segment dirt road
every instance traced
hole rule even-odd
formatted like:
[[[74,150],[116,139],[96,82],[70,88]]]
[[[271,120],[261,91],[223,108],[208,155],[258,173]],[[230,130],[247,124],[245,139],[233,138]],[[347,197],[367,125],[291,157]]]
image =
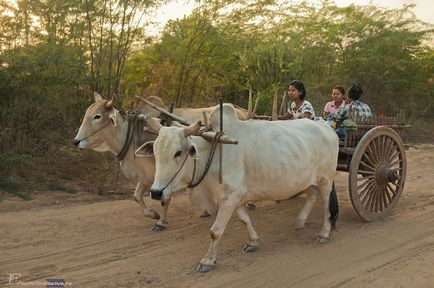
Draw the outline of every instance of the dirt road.
[[[322,215],[318,204],[312,213],[305,229],[299,231],[294,228],[294,221],[305,200],[301,197],[279,203],[269,202],[259,203],[257,209],[251,212],[252,221],[261,238],[261,245],[255,254],[243,254],[241,250],[248,236],[241,223],[234,216],[220,244],[218,267],[213,272],[206,274],[195,273],[195,266],[206,251],[209,243],[209,228],[212,224],[213,218],[198,218],[200,211],[190,204],[185,194],[176,195],[171,204],[168,229],[164,232],[156,233],[151,231],[153,221],[144,217],[135,202],[128,200],[93,202],[84,201],[72,203],[67,199],[58,205],[40,206],[24,210],[19,209],[20,199],[0,202],[0,284],[9,287],[24,287],[16,284],[7,286],[11,272],[23,283],[44,281],[48,278],[62,278],[71,283],[71,287],[129,287],[369,287],[434,287],[434,145],[415,146],[407,151],[408,173],[404,193],[390,218],[374,223],[365,223],[357,216],[350,203],[347,188],[347,173],[339,173],[336,178],[341,211],[337,232],[333,234],[331,242],[325,245],[317,245],[314,240],[321,227]],[[159,209],[159,203],[147,200],[154,208]],[[46,286],[29,285],[28,287],[42,287]],[[73,197],[83,197],[79,194]]]

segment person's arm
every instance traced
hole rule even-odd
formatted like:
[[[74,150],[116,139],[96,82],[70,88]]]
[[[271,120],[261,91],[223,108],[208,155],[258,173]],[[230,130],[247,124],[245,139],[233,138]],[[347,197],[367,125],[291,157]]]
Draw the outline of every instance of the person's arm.
[[[282,119],[287,119],[285,120],[292,119],[293,118],[293,114],[288,111],[282,116]]]
[[[302,114],[302,118],[306,118],[309,119],[314,115],[314,111],[313,107],[310,103],[306,102],[303,105],[301,113]]]
[[[328,117],[331,113],[330,108],[330,102],[329,102],[325,105],[324,109],[324,113],[323,117],[324,119]]]

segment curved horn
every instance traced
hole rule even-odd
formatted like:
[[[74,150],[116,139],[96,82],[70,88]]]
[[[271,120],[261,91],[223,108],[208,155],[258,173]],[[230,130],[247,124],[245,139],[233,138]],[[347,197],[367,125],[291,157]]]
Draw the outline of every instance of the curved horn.
[[[194,123],[190,125],[189,126],[184,128],[184,136],[187,137],[191,135],[196,135],[199,131],[201,127],[201,121],[199,120]]]
[[[158,135],[158,131],[159,133],[162,126],[163,127],[157,120],[148,115],[144,114],[139,114],[137,117],[138,120],[141,120],[146,122],[147,128],[152,133],[154,133]]]
[[[108,101],[107,101],[106,105],[105,109],[106,107],[106,110],[109,110],[113,108],[113,99]]]
[[[226,144],[238,144],[238,141],[229,137],[225,135],[222,135],[219,139],[219,143]],[[216,132],[215,132],[207,131],[209,132],[204,132],[199,135],[208,141],[212,141],[215,137],[216,136]]]

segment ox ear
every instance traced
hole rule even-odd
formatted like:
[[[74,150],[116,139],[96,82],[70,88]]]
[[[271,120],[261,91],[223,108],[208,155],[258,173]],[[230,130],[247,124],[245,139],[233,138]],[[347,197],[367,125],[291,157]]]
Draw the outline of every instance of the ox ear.
[[[189,138],[187,138],[188,145],[189,155],[194,158],[197,159],[199,158],[198,148],[196,144]]]
[[[154,151],[153,149],[154,141],[148,141],[140,147],[135,151],[135,155],[138,157],[147,157],[154,156]]]
[[[103,100],[102,96],[97,92],[95,90],[93,94],[94,98],[95,103],[96,102],[100,100]]]

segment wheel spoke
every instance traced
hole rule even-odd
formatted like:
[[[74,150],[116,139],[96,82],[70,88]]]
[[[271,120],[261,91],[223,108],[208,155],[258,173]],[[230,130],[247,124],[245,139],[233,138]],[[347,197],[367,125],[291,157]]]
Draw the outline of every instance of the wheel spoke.
[[[399,163],[400,163],[403,161],[399,158],[393,162],[389,164],[389,167],[392,167]]]
[[[379,146],[379,155],[381,159],[381,161],[384,161],[385,159],[385,152],[386,154],[385,145],[385,136],[383,135],[378,138]]]
[[[386,185],[385,194],[387,197],[390,203],[393,201],[393,192],[389,191],[390,187]],[[391,193],[392,195],[392,196],[390,195]]]
[[[387,187],[385,185],[383,188],[382,198],[384,206],[384,210],[385,209],[388,207],[389,201],[388,203],[386,195],[387,191]]]
[[[361,202],[362,202],[364,206],[367,206],[367,204],[369,200],[371,197],[371,191],[375,186],[375,182],[373,182],[369,184],[364,191],[362,191],[361,195],[364,194],[363,198]]]
[[[380,210],[379,212],[383,211],[386,207],[384,200],[385,198],[384,194],[385,192],[384,190],[386,189],[385,186],[381,186],[380,189],[379,194]]]
[[[369,190],[369,195],[368,200],[366,204],[367,209],[372,212],[373,208],[373,202],[376,192],[375,194],[376,190],[376,186],[373,186],[372,189]]]
[[[363,175],[363,174],[367,175],[365,174],[370,175],[375,175],[375,171],[369,171],[363,170],[359,170],[358,173]]]
[[[379,161],[376,157],[376,156],[372,151],[371,145],[368,145],[367,148],[367,153],[368,151],[370,155],[372,160],[375,162],[373,163],[378,163]]]
[[[372,212],[374,212],[375,204],[375,199],[377,195],[377,186],[376,186],[371,190],[372,196],[370,202],[370,206],[369,204],[370,209],[368,209]]]
[[[375,181],[373,178],[369,178],[369,179],[361,184],[362,185],[357,186],[357,190],[359,191],[363,189],[372,182]]]
[[[382,207],[382,203],[381,199],[382,195],[382,187],[378,187],[377,190],[376,204],[375,207],[376,207],[375,211],[377,212],[381,212],[383,210]]]
[[[385,185],[389,188],[390,192],[393,194],[393,198],[394,197],[396,193],[395,189],[393,189],[393,187],[389,184],[392,184],[396,186],[397,188],[398,186],[399,185],[394,183],[394,182],[390,182]]]
[[[365,151],[362,157],[362,159],[365,158],[370,164],[370,166],[374,167],[376,166],[374,162],[369,156],[367,152]]]
[[[379,162],[383,161],[382,160],[381,153],[380,153],[381,151],[379,145],[379,139],[378,137],[376,138],[372,141],[374,145],[375,149],[374,151],[376,154],[376,156]]]
[[[395,194],[394,191],[389,185],[389,183],[394,185],[396,187],[400,186],[396,183],[394,182],[390,182],[387,184],[389,188],[390,187],[391,188],[393,193]]]
[[[363,181],[368,179],[368,180],[373,178],[376,176],[374,175],[365,175],[357,174],[358,178],[357,177],[357,182]]]
[[[362,160],[361,159],[361,164],[365,167],[371,169],[369,170],[375,171],[375,167],[374,169],[373,167]]]
[[[364,189],[360,191],[359,195],[359,199],[363,197],[362,202],[364,202],[366,197],[369,193],[368,193],[372,188],[375,184],[375,181],[371,181]]]
[[[394,148],[395,145],[393,141],[391,139],[387,138],[387,147],[385,148],[387,152],[385,159],[386,161],[391,158],[389,158],[391,154],[392,153],[393,153],[395,146]]]
[[[395,159],[397,158],[395,157],[399,157],[400,152],[397,148],[396,151],[395,149],[389,158],[388,156],[387,162],[389,163]]]

